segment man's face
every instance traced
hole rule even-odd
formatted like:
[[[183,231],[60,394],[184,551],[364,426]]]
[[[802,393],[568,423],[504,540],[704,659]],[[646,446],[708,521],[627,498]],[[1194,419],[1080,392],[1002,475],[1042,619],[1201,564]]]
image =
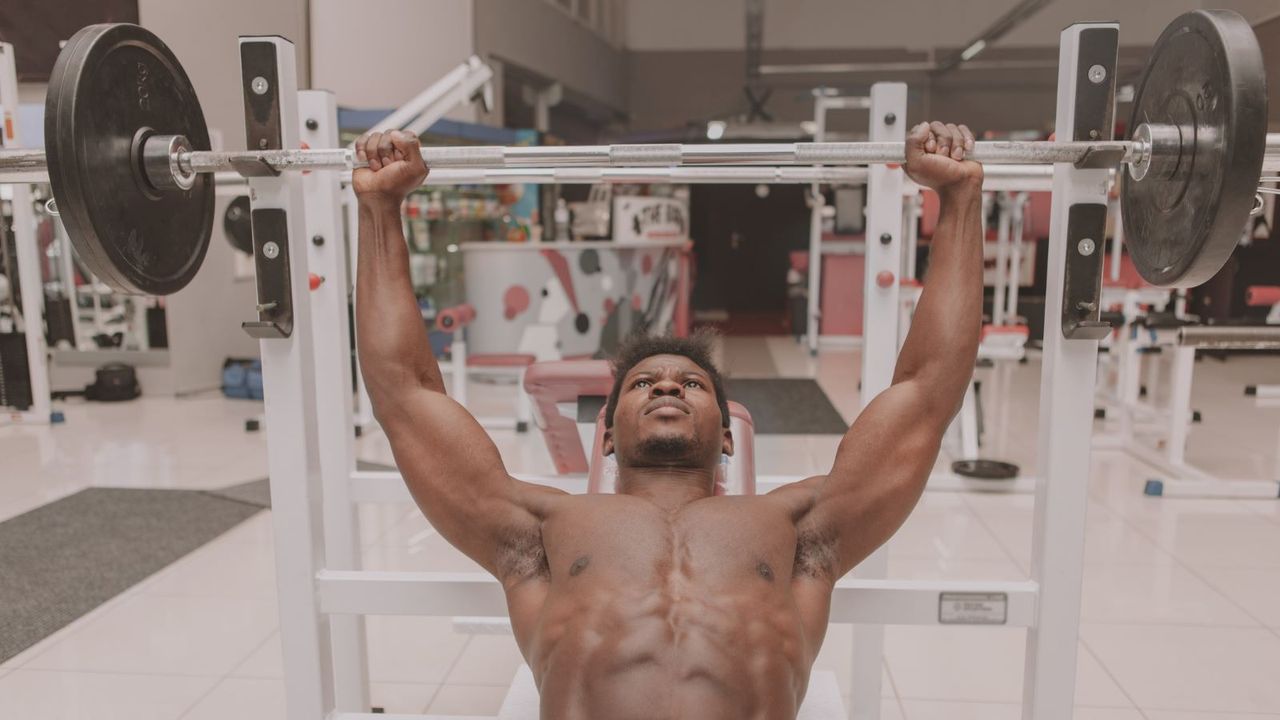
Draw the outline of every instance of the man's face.
[[[643,360],[631,369],[623,379],[611,429],[606,431],[603,449],[606,455],[615,453],[620,467],[663,466],[707,468],[718,464],[721,453],[732,454],[732,438],[728,429],[723,427],[721,413],[710,376],[692,360],[678,355],[656,355]]]

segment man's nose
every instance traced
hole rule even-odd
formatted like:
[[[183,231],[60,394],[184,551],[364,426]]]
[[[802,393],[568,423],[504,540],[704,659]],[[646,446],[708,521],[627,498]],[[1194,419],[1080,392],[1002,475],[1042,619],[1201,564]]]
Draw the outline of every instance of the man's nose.
[[[663,380],[654,383],[653,388],[653,393],[654,397],[659,397],[667,395],[678,397],[682,397],[683,393],[683,384],[670,380]]]

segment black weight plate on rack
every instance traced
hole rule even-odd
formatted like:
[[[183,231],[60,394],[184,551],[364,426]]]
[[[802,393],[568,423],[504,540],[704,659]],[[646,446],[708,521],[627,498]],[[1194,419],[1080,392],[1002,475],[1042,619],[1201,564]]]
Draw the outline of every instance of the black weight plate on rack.
[[[81,260],[99,279],[123,293],[166,295],[180,290],[192,279],[203,261],[212,234],[214,195],[213,176],[198,174],[191,190],[157,189],[144,176],[140,154],[142,143],[150,134],[184,134],[194,149],[210,149],[208,132],[194,88],[177,59],[159,38],[139,26],[128,24],[89,25],[75,34],[60,53],[50,79],[45,110],[46,151],[50,180],[60,216]]]
[[[1019,465],[1002,461],[982,459],[956,461],[952,463],[952,470],[955,474],[965,477],[986,480],[1009,480],[1017,478],[1020,471]]]
[[[246,195],[240,195],[233,199],[228,205],[224,212],[223,219],[223,226],[224,232],[230,245],[244,254],[252,256],[253,252],[251,209],[250,198]]]
[[[1189,287],[1204,283],[1218,271],[1238,244],[1253,206],[1265,150],[1267,123],[1267,93],[1261,49],[1249,23],[1233,11],[1197,10],[1179,16],[1156,41],[1136,93],[1130,131],[1143,123],[1178,125],[1183,131],[1183,152],[1175,170],[1166,178],[1152,173],[1139,182],[1125,175],[1121,189],[1125,241],[1137,269],[1146,281],[1162,286]]]

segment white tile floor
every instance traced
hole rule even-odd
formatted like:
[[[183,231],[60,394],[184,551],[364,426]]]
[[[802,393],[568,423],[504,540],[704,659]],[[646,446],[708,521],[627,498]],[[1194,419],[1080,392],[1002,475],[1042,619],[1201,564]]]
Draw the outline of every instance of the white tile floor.
[[[1085,720],[1280,720],[1280,553],[1280,501],[1161,500],[1140,495],[1148,469],[1120,454],[1094,453],[1075,714]],[[0,720],[136,718],[167,720],[281,718],[283,699],[270,513],[264,511],[0,666]],[[242,432],[243,419],[261,413],[260,405],[204,396],[182,400],[150,399],[119,405],[69,405],[67,424],[56,428],[0,428],[0,520],[90,486],[212,488],[266,476],[265,436]],[[1015,629],[891,627],[886,634],[882,716],[887,720],[1018,719],[1025,631]],[[495,713],[521,659],[509,637],[457,635],[447,619],[374,617],[368,623],[373,701],[388,711],[476,715]],[[1031,498],[1017,495],[928,493],[889,549],[892,577],[1016,579],[1025,576],[1030,564]],[[1194,404],[1206,418],[1192,430],[1187,459],[1212,471],[1264,480],[1280,474],[1280,409],[1258,408],[1240,392],[1244,383],[1280,382],[1280,365],[1272,358],[1235,358],[1197,365]],[[410,505],[361,507],[365,565],[372,569],[475,569],[474,564],[444,542]],[[828,350],[811,360],[788,338],[729,338],[721,352],[731,371],[817,378],[847,418],[857,409],[857,351]],[[1008,397],[987,395],[987,454],[1034,468],[1039,365],[1012,366]],[[758,437],[757,462],[761,474],[800,474],[824,470],[838,437]],[[546,473],[553,469],[538,434],[494,433],[508,466],[515,472]],[[849,693],[850,631],[836,625],[827,638],[818,667],[836,672],[843,693]],[[475,384],[471,392],[478,412],[495,415],[510,406],[510,387]],[[376,433],[358,442],[361,458],[389,462],[387,443]]]

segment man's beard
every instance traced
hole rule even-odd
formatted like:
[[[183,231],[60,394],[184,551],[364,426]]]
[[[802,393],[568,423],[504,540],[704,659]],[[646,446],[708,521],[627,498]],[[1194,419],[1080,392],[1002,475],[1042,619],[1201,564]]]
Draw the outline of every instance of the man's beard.
[[[663,463],[686,460],[691,457],[696,445],[694,438],[680,435],[661,435],[649,437],[641,441],[636,449],[638,457],[647,463]]]

